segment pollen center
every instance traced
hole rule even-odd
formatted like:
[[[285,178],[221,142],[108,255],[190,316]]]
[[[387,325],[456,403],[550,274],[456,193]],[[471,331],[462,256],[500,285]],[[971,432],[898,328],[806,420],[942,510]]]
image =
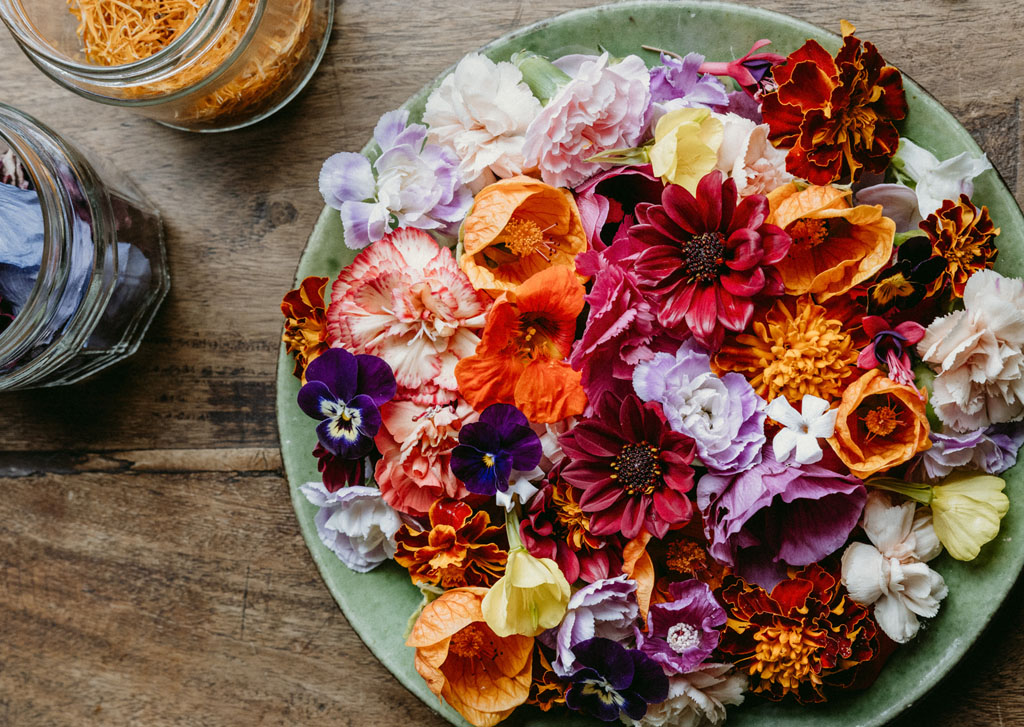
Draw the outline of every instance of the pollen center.
[[[695,627],[687,623],[677,623],[668,630],[666,640],[669,645],[676,653],[681,654],[700,645],[700,634]]]
[[[891,404],[871,408],[863,418],[864,425],[868,431],[868,437],[885,437],[892,433],[900,423],[899,415],[895,408]]]
[[[828,221],[820,219],[802,218],[792,223],[787,230],[792,238],[794,245],[801,245],[805,247],[815,247],[827,239],[829,231]]]
[[[910,296],[914,291],[913,285],[907,280],[902,273],[898,273],[878,283],[873,290],[872,294],[876,302],[880,305],[886,305],[895,299]]]
[[[719,272],[724,262],[725,238],[719,231],[701,233],[684,244],[683,251],[687,275],[690,282],[701,282],[715,280],[719,277]]]
[[[473,623],[451,636],[449,645],[449,652],[467,659],[475,659],[484,657],[489,650],[487,641],[478,623]]]
[[[611,478],[619,481],[628,495],[651,494],[656,490],[661,474],[661,467],[658,458],[659,449],[645,442],[626,444],[611,466],[615,471]]]
[[[543,231],[537,223],[532,220],[516,217],[512,217],[505,226],[498,239],[512,254],[522,257],[529,255],[545,245]]]

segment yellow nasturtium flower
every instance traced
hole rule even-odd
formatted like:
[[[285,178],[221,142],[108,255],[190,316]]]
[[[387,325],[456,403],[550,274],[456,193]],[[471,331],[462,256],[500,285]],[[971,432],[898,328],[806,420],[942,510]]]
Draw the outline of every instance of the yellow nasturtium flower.
[[[976,473],[954,473],[932,489],[931,505],[935,532],[940,541],[952,557],[964,561],[972,560],[979,554],[981,546],[995,538],[999,531],[1001,519],[1009,509],[1009,501],[1004,492],[1005,482],[1001,477]]]
[[[704,108],[682,108],[667,113],[656,123],[654,144],[648,151],[654,174],[667,184],[676,184],[685,188],[693,195],[701,178],[716,168],[719,148],[722,144],[724,133],[723,123]]]
[[[571,593],[569,585],[556,562],[547,558],[535,558],[523,546],[511,548],[508,557],[505,574],[491,588],[483,598],[481,608],[486,625],[500,637],[507,637],[514,634],[531,637],[558,625],[565,615]]]

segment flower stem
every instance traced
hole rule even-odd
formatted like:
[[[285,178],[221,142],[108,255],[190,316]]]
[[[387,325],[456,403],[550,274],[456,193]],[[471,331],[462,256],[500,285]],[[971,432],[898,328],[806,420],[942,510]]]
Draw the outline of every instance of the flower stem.
[[[879,489],[900,494],[926,506],[931,504],[933,497],[933,487],[926,485],[906,482],[891,477],[880,477],[866,481],[865,485]]]
[[[641,45],[641,48],[646,51],[655,52],[674,58],[678,60],[683,60],[683,56],[675,52],[667,50],[657,47],[646,45]]]
[[[516,501],[512,509],[506,512],[506,520],[505,524],[507,537],[510,551],[516,548],[522,548],[523,546],[519,532],[520,522],[520,513],[521,505]]]

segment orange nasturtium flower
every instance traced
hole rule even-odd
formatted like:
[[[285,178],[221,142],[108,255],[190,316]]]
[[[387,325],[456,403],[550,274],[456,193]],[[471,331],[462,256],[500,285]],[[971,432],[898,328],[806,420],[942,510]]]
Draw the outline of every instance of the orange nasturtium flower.
[[[930,429],[926,414],[925,391],[891,381],[878,368],[868,371],[846,389],[838,409],[834,436],[827,440],[838,456],[849,468],[852,474],[863,479],[908,461],[918,453],[930,448]]]
[[[416,649],[414,665],[432,692],[442,698],[475,727],[493,727],[528,699],[532,679],[534,638],[517,635],[498,637],[484,622],[480,604],[487,589],[474,587],[451,589],[425,606],[405,643]]]
[[[883,216],[881,205],[861,205],[851,208],[848,191],[829,186],[810,186],[802,189],[795,183],[789,183],[774,190],[767,195],[771,210],[768,222],[784,229],[793,239],[788,256],[776,265],[789,295],[814,294],[820,302],[843,293],[874,275],[888,263],[891,257],[895,233],[895,222]]]
[[[282,300],[281,309],[286,321],[282,338],[288,353],[296,353],[295,364],[293,374],[305,383],[305,369],[309,363],[329,348],[324,292],[329,279],[325,277],[317,277],[311,276],[304,279],[297,289],[289,291]]]
[[[487,317],[481,341],[474,355],[462,359],[456,364],[455,374],[459,390],[474,409],[480,411],[495,403],[513,404],[532,422],[549,423],[582,414],[588,401],[581,385],[581,373],[573,370],[565,360],[570,351],[575,334],[576,320],[584,306],[584,290],[571,267],[557,266],[541,271],[511,292],[504,293],[496,299]]]
[[[518,176],[499,181],[484,188],[475,196],[473,206],[462,227],[461,234],[464,251],[458,262],[474,287],[496,296],[503,291],[511,291],[535,274],[554,265],[574,269],[576,255],[587,250],[587,239],[576,203],[570,191],[550,186],[530,177]]]
[[[424,532],[404,524],[395,535],[397,546],[395,557],[397,563],[408,570],[413,583],[420,585],[439,585],[445,588],[464,586],[491,586],[502,575],[508,554],[500,545],[503,528],[490,525],[489,515],[483,511],[474,512],[468,504],[460,501],[440,499],[431,506],[429,513],[430,530]]]

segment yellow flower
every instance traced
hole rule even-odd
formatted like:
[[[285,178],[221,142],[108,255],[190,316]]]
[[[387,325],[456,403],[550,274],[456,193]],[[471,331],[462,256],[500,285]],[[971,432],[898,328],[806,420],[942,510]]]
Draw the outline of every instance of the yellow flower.
[[[547,558],[535,558],[523,546],[512,548],[509,554],[504,576],[497,581],[484,597],[481,606],[484,619],[489,628],[500,637],[507,637],[514,634],[531,637],[560,624],[566,612],[570,595],[570,587],[556,562]]]
[[[952,557],[964,561],[972,560],[979,554],[981,546],[995,538],[998,533],[1001,519],[1009,509],[1009,500],[1004,493],[1005,481],[1000,477],[976,473],[954,473],[932,489],[931,505],[935,532],[940,541]]]
[[[718,151],[723,141],[724,129],[722,122],[712,116],[709,110],[702,108],[684,108],[668,112],[658,122],[655,129],[655,142],[648,152],[654,174],[662,178],[663,183],[683,186],[692,194],[701,178],[715,168],[718,160]]]

